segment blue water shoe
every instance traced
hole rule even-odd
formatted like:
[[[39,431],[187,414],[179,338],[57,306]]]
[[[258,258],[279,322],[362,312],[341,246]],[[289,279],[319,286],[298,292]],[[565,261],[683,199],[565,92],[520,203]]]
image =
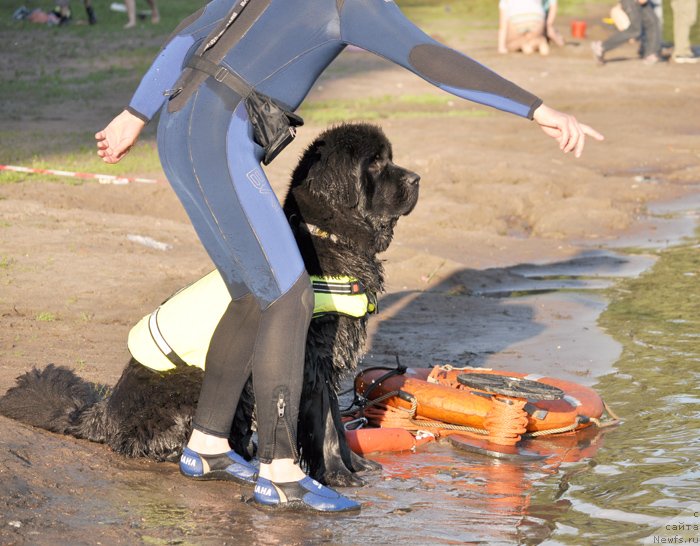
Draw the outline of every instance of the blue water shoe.
[[[224,480],[237,482],[241,484],[253,484],[257,475],[257,470],[233,450],[218,455],[202,455],[186,447],[182,453],[179,464],[181,474],[187,477],[198,480]]]
[[[267,479],[259,477],[254,490],[254,501],[264,507],[279,509],[296,509],[336,513],[360,510],[361,505],[345,497],[307,476],[300,481],[284,483],[275,483]]]

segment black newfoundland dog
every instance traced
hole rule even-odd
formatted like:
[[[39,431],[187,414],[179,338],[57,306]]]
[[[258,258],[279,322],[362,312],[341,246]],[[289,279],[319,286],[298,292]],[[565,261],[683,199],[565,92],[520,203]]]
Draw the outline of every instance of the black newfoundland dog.
[[[368,124],[344,124],[325,131],[305,150],[294,172],[284,207],[310,275],[347,276],[358,279],[370,295],[383,292],[383,268],[376,255],[389,247],[397,220],[413,210],[419,194],[419,175],[393,164],[391,144],[379,128]],[[108,444],[113,450],[131,457],[143,456],[159,460],[176,461],[191,432],[191,420],[197,404],[203,373],[198,366],[181,366],[158,373],[132,357],[117,384],[111,389],[84,381],[67,368],[52,366],[25,373],[0,400],[0,415],[55,432]],[[298,440],[302,460],[312,477],[331,486],[362,485],[358,472],[375,469],[379,466],[353,453],[346,444],[337,397],[341,379],[356,370],[366,339],[367,316],[360,318],[329,313],[312,319],[306,342],[305,377],[299,413]],[[254,403],[250,381],[239,404],[229,440],[233,448],[245,457],[251,457],[250,440]]]

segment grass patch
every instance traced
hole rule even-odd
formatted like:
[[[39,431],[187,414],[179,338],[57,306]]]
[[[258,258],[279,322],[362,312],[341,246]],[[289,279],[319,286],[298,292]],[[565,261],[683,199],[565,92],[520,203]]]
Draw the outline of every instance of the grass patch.
[[[133,70],[121,67],[109,67],[104,69],[95,69],[86,73],[79,73],[73,69],[74,74],[64,72],[60,73],[41,71],[38,75],[30,73],[19,73],[17,70],[13,79],[0,81],[0,94],[9,98],[26,97],[28,93],[36,100],[51,104],[57,104],[81,95],[85,92],[96,92],[105,86],[112,85],[115,80],[128,78]]]
[[[45,311],[40,313],[36,316],[36,320],[40,322],[52,322],[57,320],[57,315],[53,313]]]
[[[481,117],[491,115],[488,111],[470,107],[461,101],[448,96],[426,94],[417,95],[388,95],[350,100],[323,100],[316,101],[310,100],[304,103],[299,112],[305,120],[318,124],[328,124],[346,121],[387,119],[408,119],[424,117]]]
[[[7,160],[9,164],[20,163],[25,167],[33,169],[45,169],[128,177],[134,174],[135,168],[140,176],[146,173],[157,173],[161,168],[155,143],[148,140],[137,143],[129,154],[129,161],[119,163],[112,165],[105,164],[95,153],[94,149],[85,145],[84,142],[92,142],[92,135],[84,135],[80,144],[76,144],[76,149],[65,153],[57,152],[45,155],[37,155],[27,160],[21,160],[22,153],[20,148],[5,150],[10,159]],[[74,186],[90,183],[96,183],[97,179],[84,179],[66,176],[58,176],[43,174],[24,173],[9,171],[0,171],[0,185],[18,183],[35,179],[42,182],[59,183]],[[2,139],[0,135],[0,147],[2,147]]]
[[[3,122],[0,132],[0,163],[32,167],[103,172],[106,166],[96,157],[93,134],[126,105],[141,77],[171,32],[181,20],[204,4],[204,0],[170,0],[163,10],[161,23],[157,26],[144,21],[128,32],[123,29],[126,15],[108,10],[109,3],[95,3],[98,21],[96,26],[85,25],[86,15],[80,2],[73,2],[73,24],[57,27],[13,21],[8,17],[0,19],[0,32],[4,36],[3,61],[0,65],[0,115]],[[132,155],[138,159],[122,166],[109,166],[106,172],[122,176],[141,174],[145,168],[151,171],[160,169],[155,152],[147,147],[137,154],[138,147]],[[53,7],[53,0],[12,0],[4,7],[10,13],[21,5],[49,10]],[[3,173],[0,177],[0,185],[26,180],[28,175]],[[142,140],[152,139],[154,130],[149,128]]]
[[[85,312],[81,312],[80,316],[80,320],[87,323],[92,322],[94,318],[94,314],[93,313]]]
[[[498,2],[490,1],[480,1],[460,0],[454,1],[432,0],[398,0],[397,3],[405,14],[413,21],[422,25],[428,25],[446,19],[458,19],[464,22],[491,21],[498,21]]]
[[[85,360],[81,358],[77,359],[74,366],[74,370],[79,374],[85,371],[87,367],[87,364]]]

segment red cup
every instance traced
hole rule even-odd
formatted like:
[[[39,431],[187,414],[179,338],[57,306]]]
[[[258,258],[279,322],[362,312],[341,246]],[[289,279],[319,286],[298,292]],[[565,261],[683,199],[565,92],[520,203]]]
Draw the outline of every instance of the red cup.
[[[586,22],[581,20],[572,20],[571,23],[571,34],[573,38],[583,39],[586,35]]]

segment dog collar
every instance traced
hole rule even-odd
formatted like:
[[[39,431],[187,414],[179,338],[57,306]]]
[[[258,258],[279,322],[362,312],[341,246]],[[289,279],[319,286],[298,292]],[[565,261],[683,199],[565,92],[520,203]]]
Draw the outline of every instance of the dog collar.
[[[330,239],[333,243],[338,243],[341,239],[336,235],[327,232],[312,224],[301,222],[297,225],[306,231],[310,234],[324,239]]]

